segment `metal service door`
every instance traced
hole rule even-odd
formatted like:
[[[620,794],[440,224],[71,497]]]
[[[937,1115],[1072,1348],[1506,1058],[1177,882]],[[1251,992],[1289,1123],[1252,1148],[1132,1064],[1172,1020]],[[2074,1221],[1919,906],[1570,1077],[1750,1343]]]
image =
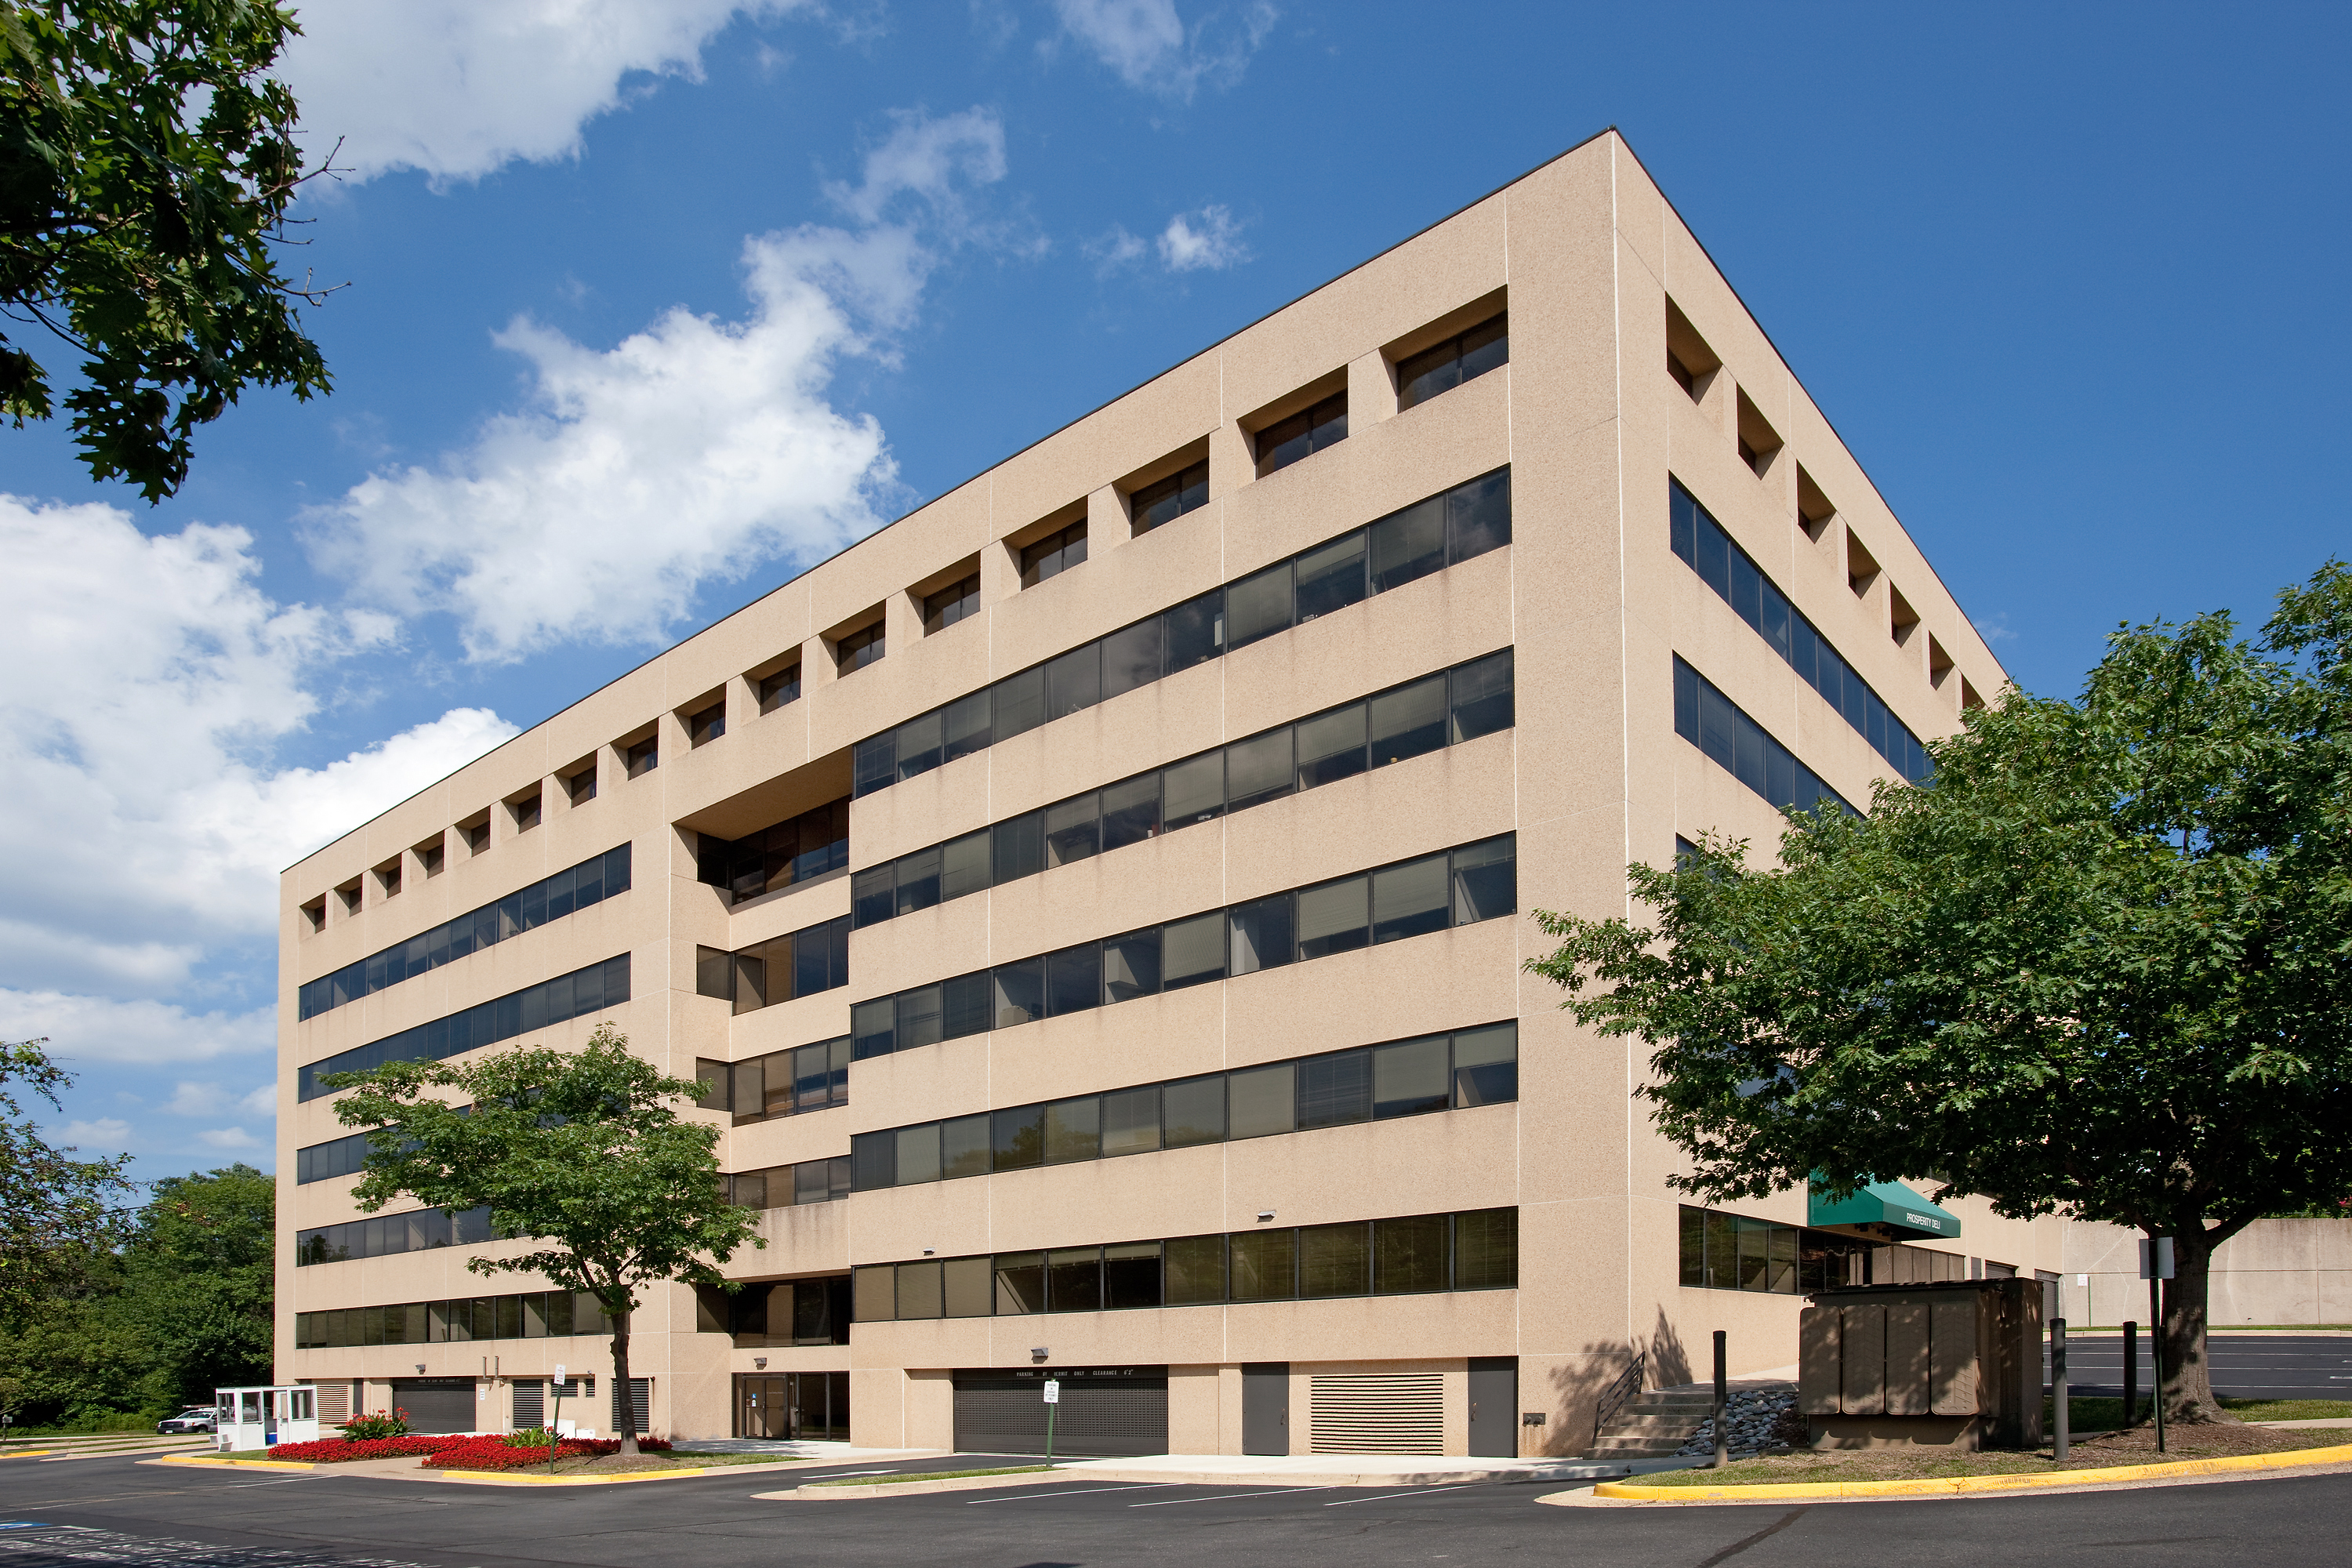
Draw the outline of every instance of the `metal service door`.
[[[451,1434],[475,1431],[478,1421],[477,1384],[474,1378],[444,1377],[392,1380],[392,1405],[406,1413],[411,1430],[420,1434]]]
[[[1042,1392],[1048,1376],[1060,1383],[1060,1401],[1054,1428],[1054,1454],[1093,1457],[1165,1454],[1168,1445],[1168,1383],[1166,1366],[1149,1367],[996,1369],[961,1371],[954,1373],[955,1444],[960,1451],[977,1453],[1042,1454],[1046,1447],[1046,1409]]]
[[[1469,1431],[1468,1452],[1470,1456],[1508,1458],[1517,1456],[1517,1366],[1516,1358],[1471,1358],[1468,1364]]]
[[[1244,1363],[1242,1368],[1243,1388],[1243,1452],[1248,1455],[1287,1455],[1291,1450],[1287,1423],[1289,1384],[1289,1363]]]

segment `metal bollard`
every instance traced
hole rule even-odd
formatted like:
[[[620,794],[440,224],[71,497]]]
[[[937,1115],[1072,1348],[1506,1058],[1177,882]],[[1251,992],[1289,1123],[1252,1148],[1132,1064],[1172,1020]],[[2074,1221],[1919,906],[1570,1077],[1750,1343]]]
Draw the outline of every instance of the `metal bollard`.
[[[2053,1319],[2051,1325],[2051,1366],[2054,1422],[2053,1461],[2063,1464],[2068,1459],[2070,1445],[2070,1403],[2066,1359],[2065,1321],[2062,1317]]]
[[[2135,1424],[2137,1390],[2137,1323],[2134,1321],[2126,1321],[2123,1325],[2123,1409],[2121,1426],[2126,1429]]]
[[[1726,1415],[1727,1400],[1727,1331],[1718,1330],[1713,1333],[1714,1375],[1713,1415],[1715,1445],[1714,1468],[1724,1468],[1728,1461],[1727,1435]]]

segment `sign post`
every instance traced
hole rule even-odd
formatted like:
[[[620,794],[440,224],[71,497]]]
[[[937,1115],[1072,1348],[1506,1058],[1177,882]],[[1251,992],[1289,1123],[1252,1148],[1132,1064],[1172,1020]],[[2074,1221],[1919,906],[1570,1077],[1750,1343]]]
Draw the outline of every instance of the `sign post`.
[[[2137,1391],[2137,1323],[2127,1320],[2122,1324],[2124,1358],[2123,1368],[2123,1426],[2127,1428],[2135,1425]]]
[[[559,1446],[560,1407],[566,1378],[566,1369],[564,1363],[555,1363],[553,1370],[553,1414],[547,1416],[546,1433],[549,1440],[551,1474],[554,1472]]]
[[[2163,1318],[2159,1282],[2175,1278],[2173,1237],[2143,1238],[2139,1244],[2141,1277],[2149,1280],[2152,1405],[2158,1452],[2167,1452],[2164,1404]]]
[[[1045,1458],[1051,1463],[1053,1457],[1055,1425],[1060,1395],[1060,1386],[1057,1379],[1046,1379],[1043,1388],[1043,1398],[1048,1411],[1048,1426]]]

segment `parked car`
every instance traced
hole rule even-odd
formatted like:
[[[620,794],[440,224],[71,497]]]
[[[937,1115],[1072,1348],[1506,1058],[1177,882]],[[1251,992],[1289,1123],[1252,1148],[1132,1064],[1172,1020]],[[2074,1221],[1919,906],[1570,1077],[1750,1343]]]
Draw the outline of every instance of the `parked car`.
[[[210,1405],[187,1406],[180,1414],[159,1422],[156,1431],[166,1435],[209,1434],[215,1430],[215,1409]]]

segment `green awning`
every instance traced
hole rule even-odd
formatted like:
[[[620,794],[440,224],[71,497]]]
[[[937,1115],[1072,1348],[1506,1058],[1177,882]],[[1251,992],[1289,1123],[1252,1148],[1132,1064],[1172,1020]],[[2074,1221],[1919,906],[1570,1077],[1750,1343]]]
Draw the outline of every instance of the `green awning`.
[[[1817,1189],[1809,1189],[1808,1225],[1817,1228],[1870,1228],[1871,1232],[1883,1235],[1890,1232],[1901,1239],[1938,1238],[1958,1239],[1961,1227],[1957,1216],[1931,1203],[1907,1185],[1891,1182],[1873,1182],[1842,1201],[1832,1201]]]

